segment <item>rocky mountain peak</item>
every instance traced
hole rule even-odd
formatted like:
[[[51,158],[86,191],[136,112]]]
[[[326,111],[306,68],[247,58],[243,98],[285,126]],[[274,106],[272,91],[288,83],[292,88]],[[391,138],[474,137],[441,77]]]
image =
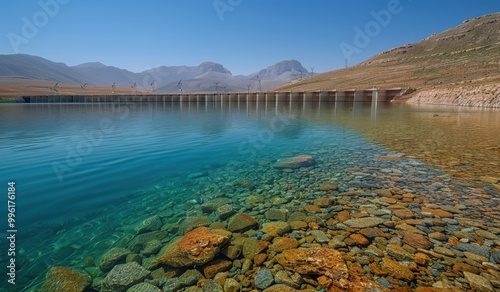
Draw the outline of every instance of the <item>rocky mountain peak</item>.
[[[201,72],[200,73],[202,74],[208,72],[216,72],[226,74],[231,74],[231,72],[222,65],[217,63],[211,62],[202,62],[198,67],[198,68]]]

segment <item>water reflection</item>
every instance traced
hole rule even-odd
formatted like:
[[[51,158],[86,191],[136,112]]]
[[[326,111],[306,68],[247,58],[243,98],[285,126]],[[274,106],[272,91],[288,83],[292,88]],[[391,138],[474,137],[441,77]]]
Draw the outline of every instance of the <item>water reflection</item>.
[[[483,176],[500,178],[500,111],[496,109],[483,109],[455,107],[376,103],[320,103],[298,102],[274,103],[234,102],[200,102],[164,103],[160,102],[146,103],[114,104],[99,103],[91,104],[58,104],[2,105],[0,117],[3,125],[9,125],[9,131],[2,131],[0,148],[10,147],[12,141],[18,140],[17,145],[28,139],[37,138],[42,145],[47,137],[38,128],[51,128],[55,131],[70,133],[79,127],[72,119],[76,114],[81,118],[76,122],[92,124],[95,120],[106,116],[113,119],[122,119],[124,115],[133,114],[138,127],[151,122],[159,115],[169,115],[185,123],[199,126],[201,132],[208,135],[223,134],[231,127],[230,116],[245,115],[249,118],[287,113],[296,117],[284,130],[276,133],[277,135],[296,139],[304,129],[300,119],[308,119],[314,122],[337,124],[359,131],[369,139],[387,148],[413,156],[429,164],[441,168],[449,174],[475,184],[480,184]],[[44,116],[48,119],[36,119],[36,126],[34,119],[18,119],[24,116]],[[58,123],[50,123],[53,118],[60,120]]]

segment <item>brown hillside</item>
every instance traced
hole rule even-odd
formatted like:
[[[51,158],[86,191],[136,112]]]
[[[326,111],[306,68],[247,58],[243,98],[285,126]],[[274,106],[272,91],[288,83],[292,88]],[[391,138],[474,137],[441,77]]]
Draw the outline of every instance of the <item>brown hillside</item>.
[[[93,95],[116,94],[146,94],[151,92],[149,91],[120,86],[116,86],[114,90],[111,86],[87,86],[84,88],[77,84],[71,84],[59,83],[56,88],[56,91],[50,88],[55,86],[54,82],[34,80],[20,78],[0,77],[0,99],[10,97],[34,95]]]
[[[402,87],[425,88],[440,86],[472,85],[500,83],[500,13],[495,13],[464,21],[461,25],[431,36],[415,44],[409,44],[383,52],[362,63],[355,66],[318,75],[298,82],[290,83],[280,86],[275,90],[325,90],[354,88],[391,87]]]

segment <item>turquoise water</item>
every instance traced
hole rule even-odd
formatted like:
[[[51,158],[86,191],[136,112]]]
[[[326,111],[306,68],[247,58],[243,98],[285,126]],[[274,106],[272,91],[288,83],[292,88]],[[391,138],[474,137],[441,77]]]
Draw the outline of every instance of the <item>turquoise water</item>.
[[[7,287],[8,291],[27,291],[41,282],[49,266],[56,265],[85,268],[91,273],[95,272],[95,264],[84,264],[90,257],[97,261],[108,249],[133,236],[130,229],[146,218],[159,213],[166,223],[176,224],[191,216],[200,216],[198,209],[193,207],[211,199],[224,196],[241,200],[254,193],[275,192],[277,196],[293,196],[294,192],[273,189],[276,185],[288,183],[288,189],[307,190],[308,185],[328,180],[337,183],[344,189],[366,186],[365,174],[346,178],[345,169],[366,167],[374,173],[381,169],[388,172],[409,167],[417,169],[408,180],[413,183],[438,177],[445,182],[452,180],[438,169],[415,160],[405,166],[392,161],[377,161],[376,155],[400,157],[406,155],[374,144],[359,131],[359,125],[369,128],[382,126],[388,121],[410,111],[415,115],[428,114],[428,110],[413,109],[402,106],[378,105],[377,109],[368,105],[333,104],[193,103],[152,103],[104,104],[9,104],[0,106],[0,154],[2,158],[0,183],[7,191],[7,182],[16,181],[16,254],[17,272],[15,289],[2,281],[1,287]],[[301,154],[312,154],[321,166],[311,173],[301,175],[282,173],[269,166],[278,159]],[[3,248],[8,246],[6,239],[7,209],[1,207],[0,216],[2,223],[0,243],[2,247],[1,265],[5,266],[8,260]],[[233,183],[238,179],[248,179],[255,185],[255,190],[249,191]],[[2,195],[1,206],[7,206],[6,197]]]

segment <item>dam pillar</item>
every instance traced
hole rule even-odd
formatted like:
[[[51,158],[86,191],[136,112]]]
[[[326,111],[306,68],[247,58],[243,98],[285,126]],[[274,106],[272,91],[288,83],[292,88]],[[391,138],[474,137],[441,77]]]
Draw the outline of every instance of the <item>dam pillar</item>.
[[[307,92],[304,92],[304,96],[303,101],[306,102],[312,102],[313,100],[313,92],[309,91],[305,91]]]

